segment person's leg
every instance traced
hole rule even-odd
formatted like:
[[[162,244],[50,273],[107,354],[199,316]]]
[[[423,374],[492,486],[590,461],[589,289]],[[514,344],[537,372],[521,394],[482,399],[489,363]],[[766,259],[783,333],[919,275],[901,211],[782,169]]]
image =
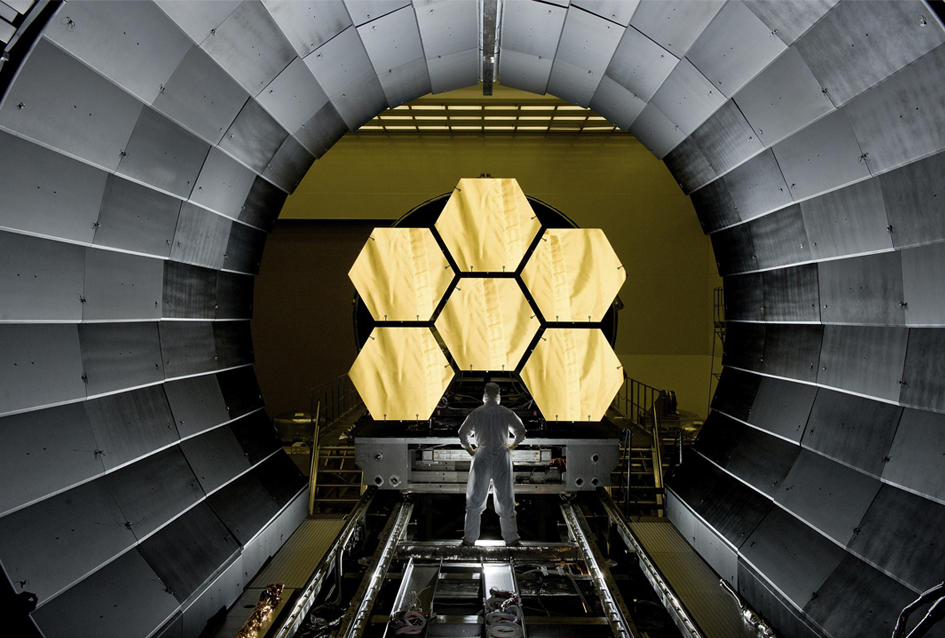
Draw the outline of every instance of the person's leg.
[[[464,541],[474,542],[479,539],[481,514],[485,507],[489,489],[490,475],[488,463],[483,464],[483,450],[479,450],[473,458],[467,485],[466,498],[466,510],[464,532]]]
[[[494,500],[496,511],[500,518],[500,526],[503,539],[506,543],[512,543],[519,540],[516,518],[514,488],[514,476],[512,468],[510,451],[506,449],[503,453],[496,456],[493,465]]]

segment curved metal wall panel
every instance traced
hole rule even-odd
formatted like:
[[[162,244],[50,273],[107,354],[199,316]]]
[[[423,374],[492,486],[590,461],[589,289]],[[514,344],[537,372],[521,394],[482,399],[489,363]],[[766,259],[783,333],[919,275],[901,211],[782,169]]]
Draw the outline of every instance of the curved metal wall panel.
[[[795,609],[769,582],[747,563],[743,557],[739,557],[738,564],[738,593],[747,600],[751,600],[755,610],[765,618],[770,625],[777,627],[780,634],[788,638],[814,638],[819,635],[808,622],[805,618],[802,611]]]
[[[763,377],[733,368],[723,369],[711,406],[715,410],[736,418],[742,421],[751,422],[752,406]],[[709,418],[714,417],[710,413]]]
[[[139,545],[138,550],[178,602],[183,603],[208,580],[217,569],[235,558],[240,547],[230,532],[214,513],[206,502],[201,502]]]
[[[82,321],[152,320],[160,320],[164,264],[163,260],[103,250],[88,249],[85,257],[84,294],[82,300]]]
[[[0,518],[0,559],[17,592],[29,591],[37,595],[40,604],[59,592],[85,577],[116,555],[133,547],[136,540],[125,518],[103,480],[95,480],[21,510]]]
[[[219,363],[215,346],[213,322],[160,322],[160,340],[165,374],[168,379],[204,373],[225,367]]]
[[[739,109],[733,101],[728,101],[694,132],[691,137],[701,150],[711,169],[717,174],[721,174],[764,149],[756,134]],[[694,184],[701,187],[705,182]]]
[[[750,222],[751,233],[758,256],[758,267],[762,269],[795,264],[811,260],[811,250],[801,206],[795,204],[770,215],[764,216]]]
[[[840,106],[945,41],[943,29],[925,28],[920,19],[924,6],[919,3],[903,2],[878,2],[867,11],[861,10],[858,2],[840,2],[796,42],[796,46],[834,104]]]
[[[35,612],[33,616],[46,638],[73,638],[77,626],[100,638],[126,638],[130,636],[144,636],[167,620],[179,606],[161,578],[154,572],[137,550],[131,550]]]
[[[83,367],[79,344],[79,334],[75,325],[35,324],[0,324],[0,350],[4,355],[0,362],[0,414],[7,414],[24,410],[54,405],[86,398],[86,386],[83,382]]]
[[[209,152],[195,181],[190,201],[201,206],[220,213],[232,219],[237,219],[258,175],[253,172],[214,146]]]
[[[901,252],[888,252],[875,255],[823,262],[818,265],[821,307],[821,314],[824,323],[872,325],[904,325],[905,319]]]
[[[0,232],[0,321],[79,321],[83,315],[82,292],[86,257],[84,248],[52,241]]]
[[[242,545],[248,544],[272,518],[278,513],[279,507],[262,485],[254,473],[250,472],[237,479],[208,497],[207,502],[214,512],[232,533],[236,540]]]
[[[181,206],[179,199],[109,173],[106,182],[97,221],[94,225],[94,245],[167,258],[170,254]]]
[[[176,261],[218,269],[223,267],[230,230],[233,224],[230,220],[186,202],[182,205],[170,257]]]
[[[818,260],[835,257],[887,250],[891,250],[893,246],[880,178],[865,181],[801,202],[801,209],[805,227],[810,244],[811,258]]]
[[[762,273],[730,276],[724,278],[724,287],[725,317],[727,321],[759,321],[763,319],[764,306]]]
[[[293,192],[309,169],[315,160],[315,156],[308,152],[303,145],[296,140],[293,136],[289,135],[283,142],[261,174],[288,192]]]
[[[129,388],[162,382],[164,377],[157,322],[146,323],[80,324],[78,330],[82,354],[82,363],[89,397]]]
[[[138,540],[142,540],[204,498],[204,493],[179,446],[174,447],[152,455],[108,475],[104,480]]]
[[[653,0],[645,0],[638,6],[629,24],[643,33],[679,58],[685,55],[701,33],[717,14],[725,3],[718,0],[687,0],[676,6]]]
[[[808,427],[801,442],[803,446],[877,477],[882,473],[902,412],[900,407],[830,390],[820,390],[811,412]]]
[[[0,479],[6,487],[0,495],[0,514],[5,514],[12,510],[70,487],[104,473],[105,469],[86,411],[80,402],[69,405],[0,418],[0,435],[4,439],[5,460],[0,466]]]
[[[217,274],[216,289],[217,305],[215,306],[217,319],[251,319],[253,314],[254,286],[254,280],[252,276],[248,275],[221,272]]]
[[[255,97],[295,58],[295,52],[269,13],[260,2],[253,0],[241,4],[218,26],[211,30],[208,37],[200,43],[201,47],[247,91]]]
[[[802,438],[818,389],[813,386],[765,377],[760,382],[751,411],[750,420],[751,424],[776,436],[798,443]]]
[[[180,446],[202,489],[209,494],[231,480],[236,476],[250,469],[251,465],[247,459],[243,450],[230,427],[222,426],[183,441]]]
[[[696,140],[695,136],[690,136],[680,143],[664,157],[664,162],[684,192],[690,193],[700,186],[709,183],[717,177],[717,173],[710,164]]]
[[[240,213],[239,220],[256,228],[264,229],[268,233],[272,228],[287,197],[286,193],[271,183],[261,177],[257,177],[254,182]]]
[[[98,454],[107,470],[113,470],[150,453],[155,450],[171,445],[180,439],[164,390],[160,385],[141,389],[91,400],[84,403],[86,413],[96,440]]]
[[[614,53],[606,72],[607,76],[642,100],[649,101],[672,71],[678,62],[678,58],[633,27],[628,27],[625,32]],[[503,32],[503,44],[505,47],[507,34]]]
[[[816,265],[808,265],[763,272],[764,300],[764,314],[766,321],[781,322],[819,322],[821,318],[819,307],[818,282],[818,271]]]
[[[0,155],[0,215],[0,227],[87,244],[92,243],[96,222],[106,186],[106,173],[9,133],[0,131],[0,148],[5,149]]]
[[[250,366],[222,372],[216,375],[230,419],[235,419],[263,407],[263,399],[253,370]]]
[[[945,330],[927,328],[911,328],[909,332],[908,348],[906,353],[904,370],[902,374],[901,394],[898,400],[905,405],[945,412],[945,360],[941,355],[945,350]]]
[[[897,249],[945,239],[945,189],[939,178],[945,171],[945,152],[884,174],[879,179],[889,221],[889,231]]]
[[[101,76],[42,37],[23,65],[0,108],[0,127],[111,171],[116,169],[143,107],[141,103]]]
[[[349,14],[342,0],[324,0],[310,4],[277,0],[263,0],[263,4],[268,10],[281,30],[300,56],[306,56],[352,24]]]
[[[888,328],[828,325],[824,329],[823,344],[817,381],[821,385],[840,388],[851,392],[898,402],[906,352],[906,345],[909,331],[904,328]]]
[[[678,127],[650,101],[630,126],[630,132],[641,141],[648,150],[659,158],[663,158],[679,144],[686,136]]]
[[[940,275],[945,269],[945,244],[938,243],[901,251],[903,286],[904,314],[906,324],[918,326],[945,326],[945,280]]]
[[[569,8],[562,29],[548,84],[548,92],[561,98],[585,107],[589,105],[626,29],[615,23],[583,10]]]
[[[772,324],[767,326],[764,348],[764,360],[763,373],[810,382],[818,381],[818,365],[822,358],[822,345],[824,337],[824,327],[817,325]]]
[[[761,371],[764,364],[765,338],[766,328],[765,324],[745,323],[733,323],[728,326],[723,354],[723,365],[730,366],[752,371]]]
[[[884,483],[895,485],[914,493],[922,494],[945,505],[945,473],[929,471],[924,468],[939,466],[945,453],[945,415],[907,408],[903,412],[888,455],[889,459],[885,464],[882,471],[882,479]]]
[[[879,480],[814,452],[804,449],[800,454],[775,497],[777,504],[789,511],[825,536],[843,547],[853,536],[860,522],[881,486]]]
[[[246,91],[234,80],[199,46],[192,46],[153,103],[154,108],[211,143],[217,145],[249,97]],[[182,3],[175,0],[165,5],[174,7],[191,4],[224,6],[225,2],[219,0],[211,3]]]
[[[218,315],[218,300],[221,296],[218,292],[218,272],[210,269],[193,266],[172,261],[165,261],[163,272],[163,301],[162,318],[179,318],[212,319]]]
[[[70,20],[57,24],[46,30],[46,35],[59,46],[147,104],[153,102],[189,49],[192,42],[153,2],[104,2],[92,0],[71,1],[68,11]],[[108,48],[100,45],[105,41],[109,42]],[[123,37],[112,37],[120,31]]]
[[[216,375],[206,375],[164,383],[164,387],[177,429],[182,438],[190,437],[229,421],[230,416]]]
[[[686,58],[682,58],[652,98],[652,103],[674,123],[686,135],[690,135],[717,110],[725,103],[725,96],[690,62]]]
[[[255,100],[250,97],[221,140],[219,147],[259,174],[264,171],[286,138],[288,134],[268,112]]]
[[[753,12],[770,28],[772,33],[782,40],[786,45],[790,45],[802,35],[840,0],[743,0],[749,9]]]

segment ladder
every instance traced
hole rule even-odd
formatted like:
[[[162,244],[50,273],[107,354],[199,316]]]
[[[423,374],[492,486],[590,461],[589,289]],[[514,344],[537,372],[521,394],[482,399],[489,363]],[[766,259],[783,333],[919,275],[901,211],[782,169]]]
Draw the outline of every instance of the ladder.
[[[314,493],[314,512],[321,514],[348,514],[360,499],[364,489],[362,470],[358,468],[355,462],[355,446],[332,445],[316,447],[317,456],[314,460],[313,467],[312,486]]]

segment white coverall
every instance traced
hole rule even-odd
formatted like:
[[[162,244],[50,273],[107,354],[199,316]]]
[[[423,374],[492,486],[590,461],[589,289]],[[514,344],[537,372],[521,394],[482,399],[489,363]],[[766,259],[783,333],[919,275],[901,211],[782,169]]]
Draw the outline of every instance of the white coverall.
[[[509,445],[516,446],[525,439],[525,429],[519,417],[511,410],[500,405],[493,399],[486,398],[484,405],[474,410],[467,418],[459,430],[459,438],[464,448],[471,451],[474,443],[479,446],[472,459],[466,494],[465,539],[473,543],[479,538],[481,513],[485,508],[491,479],[494,485],[494,502],[496,511],[500,518],[501,533],[504,541],[508,543],[518,540],[517,526],[515,516],[514,480]],[[515,437],[510,444],[509,433]]]

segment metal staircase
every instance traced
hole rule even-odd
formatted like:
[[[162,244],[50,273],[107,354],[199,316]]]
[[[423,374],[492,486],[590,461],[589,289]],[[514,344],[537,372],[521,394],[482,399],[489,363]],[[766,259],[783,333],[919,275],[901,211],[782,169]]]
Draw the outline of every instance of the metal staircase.
[[[311,488],[314,492],[313,513],[326,514],[348,514],[360,498],[364,488],[362,472],[355,463],[355,446],[333,445],[335,446],[318,446],[311,481]]]

